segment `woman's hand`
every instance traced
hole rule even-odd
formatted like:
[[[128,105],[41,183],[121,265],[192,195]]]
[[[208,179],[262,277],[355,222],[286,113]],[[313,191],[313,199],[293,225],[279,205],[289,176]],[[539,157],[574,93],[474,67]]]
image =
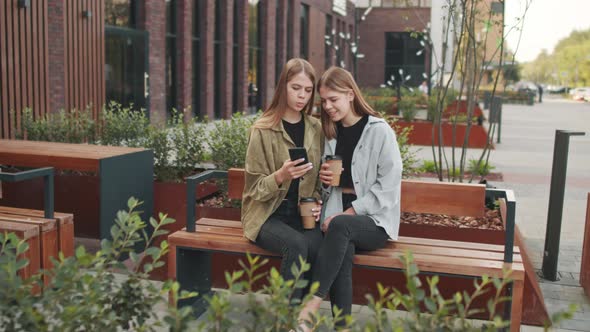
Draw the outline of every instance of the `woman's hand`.
[[[329,170],[330,166],[328,163],[323,163],[320,168],[319,175],[320,180],[324,185],[329,186],[331,185],[332,178],[333,176],[333,172]]]
[[[322,200],[318,200],[317,203],[317,207],[312,209],[313,215],[315,218],[316,222],[319,221],[321,215],[322,205],[323,204]]]
[[[338,214],[337,214],[327,217],[321,225],[321,229],[323,232],[327,232],[330,224],[332,222],[333,218],[339,215],[343,214],[344,213],[340,213]]]
[[[285,161],[282,166],[276,174],[275,172],[275,179],[278,185],[280,185],[287,180],[290,180],[299,178],[305,174],[313,168],[313,163],[308,163],[297,166],[295,166],[306,160],[303,158],[294,161],[288,160]]]

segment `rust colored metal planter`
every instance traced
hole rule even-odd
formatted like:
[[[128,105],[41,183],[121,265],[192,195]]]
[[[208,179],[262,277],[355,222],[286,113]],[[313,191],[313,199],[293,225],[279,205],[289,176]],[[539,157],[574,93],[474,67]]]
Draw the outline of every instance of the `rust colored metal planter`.
[[[174,223],[163,226],[163,229],[167,230],[170,234],[185,227],[187,205],[186,196],[186,183],[174,183],[154,181],[154,216],[157,217],[160,212],[167,214],[169,218],[175,219]],[[200,199],[211,195],[217,192],[219,188],[214,184],[204,183],[197,186],[197,198]],[[157,280],[165,280],[167,277],[167,254],[161,259],[165,264],[150,273],[150,278]],[[155,239],[154,246],[159,246],[162,241],[168,236],[166,234]]]
[[[99,214],[100,208],[100,181],[98,177],[93,175],[61,174],[57,174],[53,177],[55,182],[54,189],[54,210],[65,213],[70,213],[74,214],[75,232],[75,237],[96,238],[100,238],[100,218]],[[2,183],[3,188],[3,196],[0,204],[8,206],[31,209],[43,209],[43,182],[40,178],[20,183],[10,183],[6,182]],[[116,215],[112,215],[112,220],[116,219]]]
[[[400,120],[394,124],[400,128],[413,127],[413,128],[408,137],[409,144],[431,146],[433,141],[433,126],[435,126],[434,135],[434,144],[437,145],[439,140],[438,126],[429,121],[423,121],[416,120],[411,122],[407,122]],[[442,134],[444,146],[452,146],[453,138],[453,132],[455,132],[455,147],[462,147],[466,132],[467,126],[464,124],[456,124],[456,128],[453,130],[453,124],[445,121],[441,125]],[[483,126],[477,125],[472,125],[470,129],[468,144],[468,148],[484,148],[487,144],[487,131]]]

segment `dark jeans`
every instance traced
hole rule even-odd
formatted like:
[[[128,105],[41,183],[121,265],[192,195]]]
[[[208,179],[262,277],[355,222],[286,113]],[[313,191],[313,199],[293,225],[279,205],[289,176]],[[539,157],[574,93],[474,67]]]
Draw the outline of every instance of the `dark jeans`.
[[[302,222],[295,202],[290,204],[285,201],[267,220],[263,225],[256,239],[256,244],[262,248],[271,252],[280,254],[282,258],[280,270],[281,276],[286,280],[294,279],[291,269],[294,263],[299,266],[299,256],[305,259],[314,269],[315,258],[322,240],[322,236],[318,223],[314,229],[307,230],[302,227]],[[293,299],[301,299],[307,292],[311,283],[304,289],[299,289],[295,291]],[[311,270],[304,274],[303,278],[309,281],[311,278]]]
[[[311,282],[319,281],[320,285],[316,295],[323,298],[329,293],[332,306],[336,306],[343,310],[343,315],[351,314],[352,298],[352,271],[354,254],[356,249],[367,251],[374,250],[384,247],[388,239],[388,235],[382,227],[377,226],[370,217],[362,215],[339,215],[332,220],[322,242],[317,258]],[[352,195],[343,195],[343,202],[345,209],[349,207],[352,200],[357,199]]]

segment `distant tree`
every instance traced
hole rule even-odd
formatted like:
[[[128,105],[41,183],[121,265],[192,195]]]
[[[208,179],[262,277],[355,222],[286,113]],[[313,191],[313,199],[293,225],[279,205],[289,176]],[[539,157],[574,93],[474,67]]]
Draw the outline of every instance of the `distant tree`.
[[[574,31],[567,37],[559,41],[551,55],[545,49],[540,53],[534,61],[523,64],[523,78],[531,81],[563,85],[572,86],[585,86],[590,84],[590,29],[581,31]]]

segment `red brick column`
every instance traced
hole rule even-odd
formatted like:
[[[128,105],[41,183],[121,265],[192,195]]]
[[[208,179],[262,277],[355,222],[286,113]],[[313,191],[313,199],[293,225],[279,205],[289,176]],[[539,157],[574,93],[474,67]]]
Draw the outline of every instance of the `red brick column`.
[[[56,112],[65,107],[65,51],[64,12],[64,0],[48,0],[48,12],[47,17],[48,23],[48,34],[50,41],[48,52],[49,98],[50,104],[47,112]],[[40,110],[33,110],[37,112]]]
[[[144,16],[139,25],[149,33],[149,70],[150,116],[152,123],[166,120],[166,89],[165,85],[166,47],[166,41],[165,37],[166,31],[166,8],[165,1],[159,0],[146,0],[144,3]]]
[[[200,65],[201,81],[201,91],[200,102],[201,106],[200,115],[207,115],[210,119],[214,119],[214,49],[215,9],[216,0],[205,0],[201,2],[201,15],[200,19],[201,29],[201,61]]]
[[[266,2],[260,2],[259,5],[262,6],[262,24],[261,28],[262,56],[262,63],[261,74],[262,80],[260,89],[262,101],[262,107],[263,111],[270,103],[274,92],[275,82],[275,73],[276,31],[276,1],[268,1]]]
[[[249,40],[248,35],[248,1],[236,0],[238,5],[238,9],[237,11],[239,16],[238,21],[239,26],[238,35],[238,70],[237,77],[238,83],[237,106],[237,110],[243,112],[247,111],[247,99],[248,95],[247,91],[248,85],[247,77],[248,71],[248,44]]]
[[[221,61],[221,91],[217,91],[221,94],[220,102],[221,116],[227,119],[231,118],[232,110],[233,72],[233,12],[234,0],[226,0],[224,1],[219,1],[215,4],[222,6],[221,30],[222,46],[220,59],[214,59],[217,61]]]
[[[177,64],[176,68],[177,72],[177,103],[179,110],[183,110],[192,105],[192,56],[192,34],[193,0],[177,0],[177,18],[178,22],[177,43]],[[190,118],[195,110],[190,110],[185,113],[185,117]]]

